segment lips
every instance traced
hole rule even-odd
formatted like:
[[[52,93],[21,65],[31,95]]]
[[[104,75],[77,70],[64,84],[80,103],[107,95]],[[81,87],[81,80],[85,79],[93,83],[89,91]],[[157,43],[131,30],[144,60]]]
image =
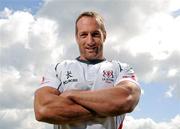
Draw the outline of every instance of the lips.
[[[96,47],[86,47],[85,49],[90,53],[95,52],[96,51]]]

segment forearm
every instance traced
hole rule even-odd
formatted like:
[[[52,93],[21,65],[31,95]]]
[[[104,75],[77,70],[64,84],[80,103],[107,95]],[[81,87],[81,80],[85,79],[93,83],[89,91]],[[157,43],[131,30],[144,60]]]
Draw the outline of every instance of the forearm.
[[[34,105],[35,115],[37,120],[40,121],[55,124],[64,124],[68,123],[78,122],[81,120],[88,120],[92,119],[95,115],[94,113],[88,110],[84,107],[75,103],[71,100],[68,99],[61,96],[60,95],[61,93],[55,89],[47,87],[45,87],[36,91],[35,96]]]
[[[121,99],[121,101],[119,101],[119,106],[118,108],[116,104],[117,102],[117,98],[113,96],[117,93],[117,90],[110,88],[111,89],[106,89],[95,91],[74,91],[72,92],[72,96],[70,98],[75,102],[80,105],[84,106],[86,108],[93,110],[97,114],[103,116],[111,116],[119,114],[121,114],[125,113],[123,108],[124,108],[123,106],[125,102],[125,99]],[[121,96],[119,95],[118,95],[119,97]],[[127,94],[126,96],[128,96]]]
[[[132,111],[138,102],[140,93],[140,90],[137,88],[128,88],[131,87],[127,85],[136,85],[129,82],[121,82],[119,85],[111,88],[101,89],[102,90],[86,91],[71,91],[69,94],[69,98],[71,99],[78,104],[79,104],[88,109],[90,109],[97,113],[98,115],[103,116],[111,116],[123,114]]]
[[[53,124],[70,124],[79,122],[83,120],[86,121],[91,120],[95,115],[86,109],[80,106],[81,105],[74,104],[72,105],[66,105],[66,106],[64,105],[60,107],[61,106],[58,106],[46,107],[45,112],[47,113],[45,117],[41,121]]]

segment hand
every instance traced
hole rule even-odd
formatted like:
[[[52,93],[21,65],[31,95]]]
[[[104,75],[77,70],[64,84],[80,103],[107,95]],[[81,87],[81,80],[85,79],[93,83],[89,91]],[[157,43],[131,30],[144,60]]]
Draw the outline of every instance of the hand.
[[[73,91],[72,90],[70,91],[66,91],[62,93],[61,94],[60,96],[67,99],[70,99],[71,94],[72,96]]]
[[[72,99],[72,96],[76,94],[80,94],[80,91],[86,91],[84,90],[67,90],[69,91],[64,91],[63,94],[62,92],[60,96],[67,99]]]

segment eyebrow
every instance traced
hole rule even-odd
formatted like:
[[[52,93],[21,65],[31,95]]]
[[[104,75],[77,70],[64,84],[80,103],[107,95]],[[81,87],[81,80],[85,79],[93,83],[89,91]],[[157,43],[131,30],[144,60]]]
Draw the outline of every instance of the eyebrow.
[[[89,33],[100,33],[100,31],[98,30],[96,30],[91,32]],[[88,33],[90,32],[87,31],[81,31],[83,32],[79,32],[79,34]]]

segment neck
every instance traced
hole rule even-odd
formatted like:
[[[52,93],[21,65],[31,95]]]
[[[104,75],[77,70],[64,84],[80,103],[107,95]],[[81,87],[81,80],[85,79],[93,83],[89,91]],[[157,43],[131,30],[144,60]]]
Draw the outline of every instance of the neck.
[[[82,56],[77,57],[81,60],[87,61],[100,60],[104,60],[105,58],[103,56],[98,58],[89,59]]]
[[[81,57],[77,57],[76,59],[81,62],[88,64],[96,64],[106,60],[105,58],[98,59],[94,59],[88,60],[83,58],[83,60]]]

